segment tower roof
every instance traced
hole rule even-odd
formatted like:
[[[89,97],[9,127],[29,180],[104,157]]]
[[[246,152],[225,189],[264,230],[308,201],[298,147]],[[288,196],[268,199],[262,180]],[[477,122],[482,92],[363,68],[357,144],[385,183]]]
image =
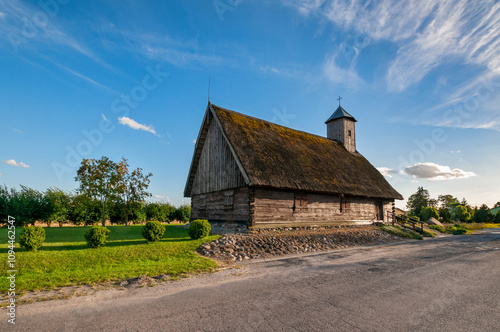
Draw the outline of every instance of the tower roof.
[[[333,120],[341,118],[347,118],[355,122],[357,122],[357,120],[340,106],[339,106],[335,112],[331,115],[325,123],[327,123]]]

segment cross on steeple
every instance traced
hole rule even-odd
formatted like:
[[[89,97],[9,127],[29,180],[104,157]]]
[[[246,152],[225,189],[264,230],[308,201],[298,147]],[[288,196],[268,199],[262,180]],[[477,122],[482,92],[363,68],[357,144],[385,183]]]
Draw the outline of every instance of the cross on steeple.
[[[339,102],[339,108],[341,106],[341,102],[340,101],[342,98],[340,95],[338,99],[337,99]]]

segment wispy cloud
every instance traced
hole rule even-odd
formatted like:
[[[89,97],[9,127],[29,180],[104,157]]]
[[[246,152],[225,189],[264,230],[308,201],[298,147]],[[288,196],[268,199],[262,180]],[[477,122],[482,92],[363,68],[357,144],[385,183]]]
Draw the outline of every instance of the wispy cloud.
[[[485,0],[409,0],[405,1],[395,0],[382,0],[377,2],[340,0],[317,1],[313,0],[284,0],[285,5],[291,5],[304,15],[320,15],[336,25],[347,30],[352,29],[366,36],[374,42],[383,40],[393,42],[398,48],[397,53],[388,66],[386,75],[388,88],[393,91],[402,91],[418,83],[435,68],[450,61],[455,61],[482,66],[492,72],[500,75],[500,2]]]
[[[16,128],[13,128],[12,130],[17,133],[20,134],[24,133],[20,130]]]
[[[162,194],[156,194],[155,193],[154,198],[168,202],[170,202],[170,200],[171,200],[169,196]]]
[[[6,160],[2,161],[2,162],[11,166],[27,168],[29,168],[31,167],[23,162],[17,162],[13,159],[8,159],[10,160]]]
[[[383,175],[387,177],[392,178],[392,174],[395,174],[399,173],[395,170],[387,167],[377,167],[376,169]]]
[[[326,77],[331,81],[335,83],[341,83],[345,84],[348,88],[360,87],[364,83],[362,79],[358,76],[355,70],[355,65],[356,63],[355,58],[351,62],[348,69],[341,68],[337,63],[338,52],[336,52],[328,57],[325,62],[323,67],[323,71]]]
[[[106,117],[102,112],[101,115],[103,119],[103,120],[108,121]]]
[[[472,172],[465,171],[461,169],[456,168],[452,170],[449,166],[445,166],[433,163],[428,162],[426,163],[417,163],[413,165],[405,167],[402,173],[412,176],[415,178],[421,178],[431,180],[450,180],[455,179],[466,178],[476,176],[476,174]]]
[[[29,44],[38,45],[43,44],[47,46],[64,46],[93,59],[98,60],[94,53],[71,35],[63,26],[58,15],[64,5],[57,4],[59,11],[53,11],[54,15],[47,15],[41,7],[24,3],[20,1],[0,1],[2,8],[2,13],[0,23],[0,29],[2,33],[0,37],[12,50],[12,47],[21,49],[24,47],[35,48]],[[27,34],[24,28],[26,24],[33,24],[33,17],[45,15],[49,18],[47,23],[43,26],[37,26]],[[13,46],[13,41],[16,41],[17,46]]]
[[[119,117],[118,120],[120,124],[124,125],[136,130],[141,130],[149,132],[159,137],[161,136],[156,133],[156,132],[153,126],[151,125],[147,125],[141,124],[130,118],[126,117]]]

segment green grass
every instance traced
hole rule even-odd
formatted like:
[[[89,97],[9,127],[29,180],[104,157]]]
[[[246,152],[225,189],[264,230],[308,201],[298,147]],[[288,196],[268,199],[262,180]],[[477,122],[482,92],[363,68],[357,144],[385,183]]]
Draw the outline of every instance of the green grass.
[[[435,230],[441,233],[446,233],[446,228],[442,226],[438,225],[428,225],[427,227],[431,229]]]
[[[460,223],[455,225],[460,225],[462,228],[473,231],[474,230],[479,230],[487,228],[500,228],[500,224],[488,223]]]
[[[382,225],[378,227],[380,228],[380,229],[394,235],[409,239],[416,239],[421,240],[424,238],[419,233],[409,229],[396,225],[393,226],[389,225]]]
[[[27,252],[16,243],[16,267],[17,271],[16,288],[17,292],[30,290],[45,289],[66,286],[107,282],[136,277],[141,275],[156,276],[160,274],[166,274],[175,277],[190,273],[210,271],[217,266],[215,262],[197,255],[194,251],[202,243],[214,240],[220,237],[216,235],[197,240],[191,240],[187,234],[187,230],[166,224],[166,230],[163,240],[157,243],[148,243],[141,235],[142,225],[135,226],[107,226],[111,231],[110,238],[104,247],[96,249],[88,248],[83,235],[88,231],[89,227],[74,227],[46,228],[46,239],[43,246],[36,252]],[[3,227],[0,231],[0,292],[4,292],[8,289],[7,270],[7,229]],[[17,239],[23,228],[17,228],[16,233]]]

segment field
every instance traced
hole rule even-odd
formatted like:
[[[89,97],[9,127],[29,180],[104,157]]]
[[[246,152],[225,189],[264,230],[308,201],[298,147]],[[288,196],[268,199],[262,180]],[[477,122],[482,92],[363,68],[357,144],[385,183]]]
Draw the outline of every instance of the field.
[[[203,239],[191,240],[187,234],[187,230],[167,224],[163,240],[157,243],[148,243],[141,235],[142,226],[107,226],[111,231],[109,240],[104,247],[96,249],[89,248],[85,242],[84,235],[90,227],[76,227],[46,228],[46,239],[42,248],[35,252],[27,252],[16,243],[16,292],[21,293],[30,290],[50,289],[56,287],[99,283],[137,277],[141,275],[155,276],[163,274],[175,277],[190,273],[210,271],[217,266],[215,262],[197,255],[194,251],[203,242],[214,240],[220,237],[216,235]],[[0,228],[0,292],[4,293],[8,290],[7,267],[7,228]],[[16,228],[16,237],[20,235],[22,228]]]

